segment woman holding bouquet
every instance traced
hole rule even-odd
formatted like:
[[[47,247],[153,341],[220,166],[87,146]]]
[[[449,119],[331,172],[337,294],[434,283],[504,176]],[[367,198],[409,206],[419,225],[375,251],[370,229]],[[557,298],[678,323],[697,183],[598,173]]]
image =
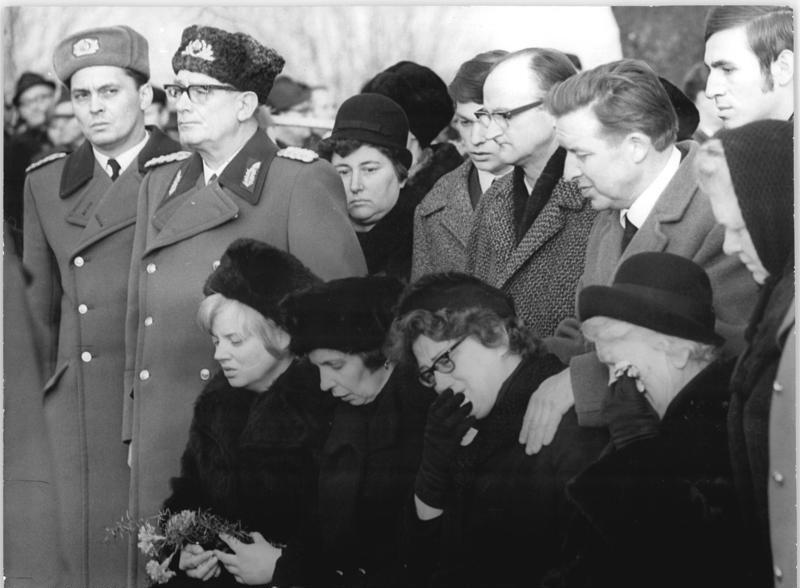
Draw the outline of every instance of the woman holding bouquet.
[[[278,545],[290,543],[303,524],[304,505],[316,495],[316,454],[327,434],[332,401],[319,393],[318,371],[307,362],[296,359],[289,351],[289,339],[278,303],[288,292],[320,282],[311,272],[292,255],[253,239],[240,239],[231,244],[204,286],[205,297],[198,310],[198,322],[211,335],[220,369],[211,379],[196,402],[188,442],[181,463],[181,476],[172,479],[172,494],[163,504],[172,516],[184,510],[204,510],[232,522],[240,522],[246,532],[237,539],[223,534],[221,540],[206,545],[188,544],[172,558],[171,568],[175,573],[170,586],[231,586],[266,583],[282,568],[292,567],[292,556]]]

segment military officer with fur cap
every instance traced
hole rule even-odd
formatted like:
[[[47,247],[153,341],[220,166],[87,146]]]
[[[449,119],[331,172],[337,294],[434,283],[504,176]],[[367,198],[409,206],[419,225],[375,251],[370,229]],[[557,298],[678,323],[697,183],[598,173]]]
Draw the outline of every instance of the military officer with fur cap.
[[[172,61],[176,81],[163,87],[176,107],[181,142],[196,152],[180,162],[165,162],[154,169],[142,186],[130,288],[127,340],[128,366],[126,420],[128,438],[132,440],[132,516],[148,516],[157,512],[170,478],[178,473],[180,451],[186,444],[193,404],[214,368],[213,347],[194,325],[194,313],[203,295],[200,286],[230,243],[240,237],[256,238],[294,255],[324,280],[367,273],[364,258],[346,213],[343,186],[332,167],[312,152],[296,148],[279,150],[258,127],[254,112],[267,101],[274,79],[284,64],[283,58],[248,35],[211,27],[191,26],[185,29]]]
[[[137,194],[149,160],[158,157],[174,157],[181,147],[156,128],[145,128],[144,113],[152,98],[147,40],[128,26],[113,26],[81,31],[61,40],[54,53],[54,70],[69,92],[76,117],[88,141],[71,154],[57,153],[30,165],[25,185],[24,248],[23,264],[32,277],[27,291],[36,326],[37,341],[50,379],[44,390],[44,406],[52,444],[68,575],[60,579],[59,585],[88,587],[116,585],[126,570],[126,545],[105,542],[105,528],[127,511],[129,478],[126,446],[121,442],[123,403],[124,339],[127,287],[136,216]]]

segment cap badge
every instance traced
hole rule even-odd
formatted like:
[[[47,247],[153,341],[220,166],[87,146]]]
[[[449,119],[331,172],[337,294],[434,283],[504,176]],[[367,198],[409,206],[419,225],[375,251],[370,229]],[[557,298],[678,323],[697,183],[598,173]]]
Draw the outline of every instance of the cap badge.
[[[187,45],[181,54],[205,60],[210,62],[215,60],[213,49],[205,40],[199,39],[195,39]]]
[[[253,164],[246,170],[242,180],[242,183],[246,188],[251,189],[255,182],[257,174],[261,166],[261,162],[259,161]]]
[[[73,44],[72,51],[73,56],[78,57],[95,54],[100,50],[98,38],[84,38],[77,41]]]

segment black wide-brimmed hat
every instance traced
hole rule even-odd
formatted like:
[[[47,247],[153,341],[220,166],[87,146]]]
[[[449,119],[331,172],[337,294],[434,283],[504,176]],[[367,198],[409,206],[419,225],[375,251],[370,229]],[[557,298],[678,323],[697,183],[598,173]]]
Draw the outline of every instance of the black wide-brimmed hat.
[[[694,341],[716,345],[722,344],[725,340],[714,331],[715,315],[713,307],[713,295],[709,278],[705,271],[691,260],[674,254],[657,252],[646,252],[632,256],[621,264],[611,286],[588,285],[579,294],[579,314],[582,321],[597,316],[609,317],[653,330],[660,333]]]
[[[294,256],[271,245],[254,239],[242,238],[232,242],[221,258],[219,266],[210,274],[205,283],[203,291],[206,296],[217,293],[245,304],[253,308],[282,327],[284,323],[283,317],[279,304],[282,299],[291,292],[323,282],[316,275]]]
[[[283,303],[288,331],[291,336],[290,348],[295,355],[305,354],[317,349],[328,349],[354,354],[381,350],[394,317],[394,308],[402,290],[402,283],[395,278],[387,276],[369,276],[333,280],[291,295]]]
[[[409,128],[408,120],[402,108],[393,100],[383,95],[374,93],[361,93],[353,96],[344,101],[337,112],[329,140],[348,139],[389,148],[396,152],[398,160],[408,169],[411,165],[412,156],[407,147]]]

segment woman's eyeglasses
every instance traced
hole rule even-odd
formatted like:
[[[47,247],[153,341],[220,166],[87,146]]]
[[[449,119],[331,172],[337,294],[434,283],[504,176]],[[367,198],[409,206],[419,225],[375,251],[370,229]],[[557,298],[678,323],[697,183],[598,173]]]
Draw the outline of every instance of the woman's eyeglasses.
[[[435,372],[437,371],[444,374],[448,374],[453,372],[455,368],[455,364],[450,355],[467,337],[465,336],[456,341],[454,344],[434,358],[430,366],[420,371],[418,375],[420,382],[427,387],[435,387]]]

